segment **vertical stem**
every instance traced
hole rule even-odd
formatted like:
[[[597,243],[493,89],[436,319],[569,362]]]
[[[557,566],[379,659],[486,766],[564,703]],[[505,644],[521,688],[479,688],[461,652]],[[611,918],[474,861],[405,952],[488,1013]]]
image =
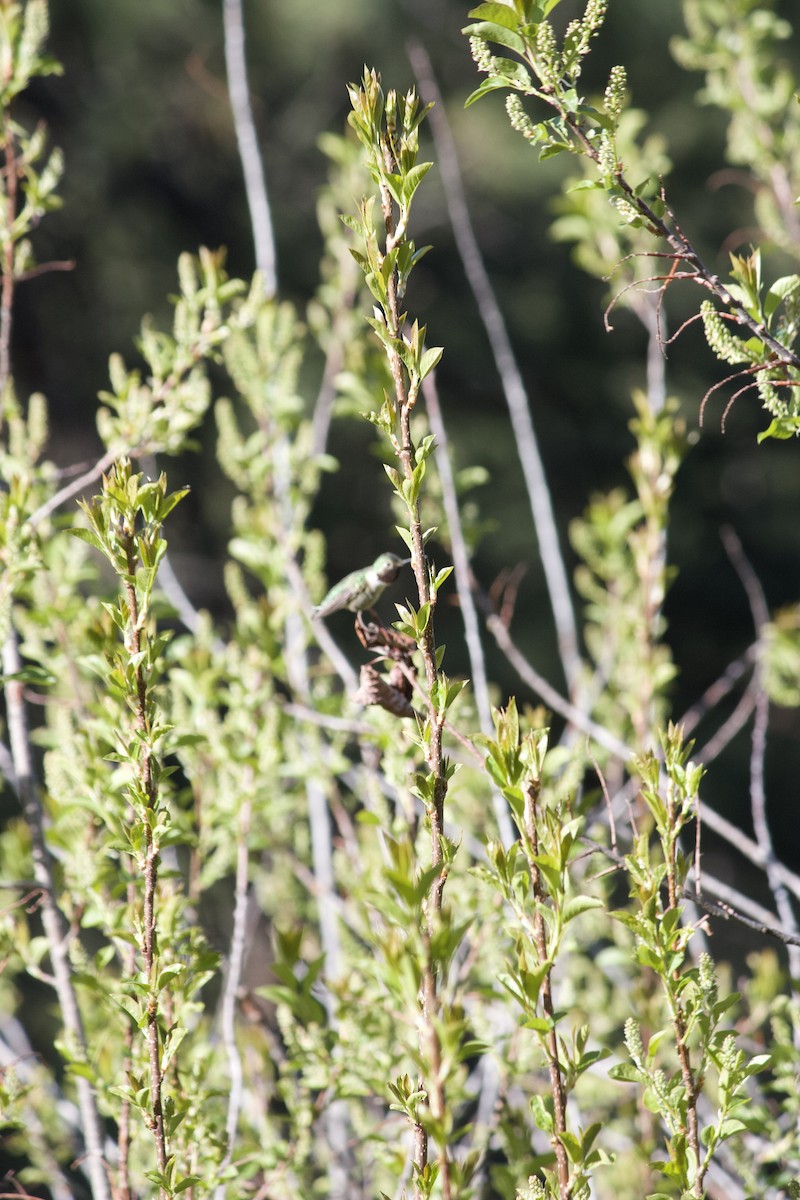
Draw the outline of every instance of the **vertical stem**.
[[[3,172],[5,187],[5,214],[4,221],[6,232],[0,253],[0,270],[2,274],[2,283],[0,287],[0,401],[4,395],[10,378],[10,349],[13,303],[15,286],[14,265],[14,243],[11,231],[16,217],[18,182],[15,135],[11,126],[10,115],[7,109],[2,113],[2,149],[4,157]]]
[[[566,1093],[560,1061],[557,1033],[554,1022],[555,1012],[552,995],[551,974],[549,969],[544,976],[540,993],[543,1011],[552,1025],[546,1039],[550,1081],[554,1112],[554,1132],[551,1139],[556,1159],[560,1200],[571,1200],[569,1161],[561,1136],[566,1130]],[[535,904],[533,919],[533,932],[539,963],[545,963],[548,959],[547,933],[542,908],[547,900],[536,858],[539,852],[537,820],[538,785],[530,781],[525,788],[523,818],[528,864]]]
[[[147,1007],[146,1039],[150,1069],[151,1119],[150,1127],[153,1134],[159,1171],[166,1174],[168,1160],[163,1111],[156,970],[157,944],[155,905],[158,875],[159,851],[149,820],[144,819],[145,839],[142,954],[150,989]],[[147,709],[147,683],[141,663],[137,663],[135,671],[136,691],[135,725],[142,736],[140,779],[149,813],[156,808],[157,792],[153,776],[152,751],[149,744],[149,721]],[[125,585],[129,617],[127,636],[129,654],[138,660],[142,647],[138,603],[134,583],[136,564],[133,533],[126,536],[127,577]],[[158,1190],[162,1200],[166,1200],[166,1191],[163,1186]]]
[[[117,1170],[117,1181],[114,1191],[114,1200],[131,1200],[129,1173],[131,1118],[130,1100],[126,1097],[122,1100],[118,1121],[117,1151],[118,1155]],[[123,1075],[129,1080],[132,1065],[133,1037],[133,1025],[129,1024],[125,1034],[125,1055],[123,1063]],[[135,971],[135,950],[131,945],[130,954],[126,956],[126,976],[131,979]]]
[[[431,592],[425,553],[419,499],[412,504],[410,525],[412,560],[420,605],[430,605],[429,617],[420,641],[427,686],[429,734],[426,744],[426,761],[433,780],[433,797],[428,809],[431,833],[431,860],[434,867],[443,864],[444,808],[447,784],[442,746],[445,712],[437,710],[433,697],[437,679],[436,649],[433,619],[435,596]],[[430,1079],[420,1081],[420,1090],[426,1091],[432,1114],[439,1119],[443,1116],[445,1100],[441,1077],[441,1049],[435,1023],[439,1005],[435,967],[430,950],[431,936],[441,912],[446,870],[442,869],[434,879],[428,896],[424,930],[425,962],[421,992],[420,1044],[428,1064]],[[417,397],[410,395],[401,358],[395,350],[388,350],[388,359],[394,385],[399,431],[399,459],[405,480],[413,479],[414,453],[411,431],[411,413]],[[413,1153],[417,1174],[414,1185],[415,1200],[423,1195],[417,1177],[428,1163],[428,1140],[426,1131],[420,1122],[414,1124]],[[388,281],[388,328],[392,338],[400,340],[402,333],[398,304],[397,273],[393,271]],[[396,230],[392,197],[387,186],[380,184],[380,197],[386,235],[386,252],[394,247]],[[452,1183],[447,1149],[444,1143],[439,1149],[438,1162],[444,1200],[450,1200]],[[383,142],[384,167],[390,172],[397,168],[388,140]]]
[[[255,247],[256,264],[263,276],[266,295],[272,298],[277,292],[277,260],[270,206],[263,165],[253,118],[247,76],[242,0],[223,0],[224,42],[227,79],[240,159],[242,164]]]
[[[685,1094],[687,1099],[686,1130],[687,1143],[694,1156],[698,1169],[693,1188],[694,1195],[701,1200],[703,1195],[703,1157],[700,1144],[697,1108],[698,1092],[695,1076],[692,1068],[690,1051],[686,1039],[687,1030],[684,1009],[674,987],[680,978],[677,968],[671,978],[664,980],[670,1006],[673,1026],[675,1032],[677,1052]],[[677,857],[678,839],[676,829],[678,818],[675,805],[674,789],[672,783],[667,783],[667,818],[668,840],[665,845],[667,868],[668,911],[675,908],[678,902]]]
[[[435,779],[434,803],[430,812],[432,843],[432,863],[438,865],[442,860],[441,842],[444,830],[444,802],[446,783],[443,770],[442,737],[444,720],[429,700],[431,732],[427,750],[428,765]],[[413,406],[406,383],[402,360],[396,351],[390,349],[388,356],[394,387],[400,434],[399,458],[405,478],[411,480],[414,469],[414,456],[410,425]],[[419,504],[415,501],[410,526],[412,545],[412,567],[416,580],[420,605],[433,604],[429,584]],[[432,611],[420,643],[429,697],[433,691],[436,681],[436,648]],[[392,272],[388,284],[389,308],[389,332],[394,339],[400,339],[402,333],[398,309],[396,272]],[[387,187],[381,185],[381,201],[386,231],[387,250],[393,246],[395,226],[391,195]],[[440,911],[444,877],[433,884],[431,894],[432,912]],[[392,170],[396,164],[387,146],[385,152],[387,170]]]
[[[746,592],[755,629],[757,651],[754,678],[756,687],[755,712],[751,746],[750,773],[750,795],[753,826],[769,884],[783,927],[793,933],[797,933],[798,927],[788,892],[778,873],[779,866],[768,821],[764,771],[769,712],[769,698],[764,688],[764,672],[760,643],[769,620],[769,610],[762,586],[742,547],[740,540],[732,529],[725,527],[721,532],[724,546]],[[800,976],[800,949],[790,944],[786,949],[793,978]],[[799,1031],[795,1028],[795,1046]]]
[[[455,571],[456,588],[463,622],[470,665],[470,674],[482,731],[489,736],[493,727],[486,664],[481,639],[468,553],[462,525],[448,444],[447,432],[439,400],[434,373],[424,380],[423,388],[430,426],[436,440],[436,461],[442,488],[442,496],[448,527]],[[508,806],[501,794],[495,789],[491,798],[502,842],[509,847],[515,839]]]
[[[236,1041],[236,1001],[245,962],[247,919],[252,900],[252,894],[249,884],[249,837],[252,809],[252,797],[246,793],[240,809],[237,842],[235,900],[231,945],[222,997],[220,1021],[222,1038],[227,1053],[230,1082],[226,1120],[226,1152],[220,1167],[220,1174],[231,1164],[235,1147],[239,1117],[244,1091],[244,1072]],[[224,1185],[220,1185],[214,1194],[221,1200],[225,1192]]]

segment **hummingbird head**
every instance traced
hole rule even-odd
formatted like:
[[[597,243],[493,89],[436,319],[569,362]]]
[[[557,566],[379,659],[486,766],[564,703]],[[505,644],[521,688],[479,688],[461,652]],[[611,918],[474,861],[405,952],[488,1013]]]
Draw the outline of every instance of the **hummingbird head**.
[[[397,577],[402,566],[406,565],[411,562],[411,558],[401,559],[391,552],[387,552],[380,555],[373,564],[372,570],[383,583],[392,583]]]

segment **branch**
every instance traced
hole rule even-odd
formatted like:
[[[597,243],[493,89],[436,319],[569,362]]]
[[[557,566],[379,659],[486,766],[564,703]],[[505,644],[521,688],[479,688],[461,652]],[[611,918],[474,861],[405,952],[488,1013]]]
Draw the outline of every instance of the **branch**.
[[[148,684],[143,665],[142,626],[135,584],[138,562],[133,533],[125,531],[122,540],[127,559],[127,577],[124,582],[128,616],[128,626],[125,632],[127,650],[134,668],[134,695],[128,698],[135,703],[134,714],[136,733],[141,739],[141,750],[137,770],[148,817],[157,811],[158,790],[155,776],[148,710]],[[147,1001],[146,1022],[144,1028],[148,1052],[152,1116],[148,1122],[153,1136],[159,1172],[166,1176],[168,1161],[166,1129],[162,1096],[163,1082],[159,1028],[158,997],[152,990]],[[143,898],[141,948],[143,964],[150,987],[154,987],[157,956],[156,908],[159,859],[159,848],[150,819],[143,822],[145,848],[143,877],[144,891]],[[160,1184],[159,1191],[162,1200],[166,1200],[166,1188]]]
[[[69,953],[69,935],[62,915],[56,903],[52,858],[45,839],[44,817],[36,786],[22,682],[10,677],[5,684],[6,714],[17,794],[31,834],[34,879],[42,890],[41,917],[50,955],[54,987],[57,995],[66,1038],[79,1061],[88,1061],[86,1037],[72,977]],[[86,1170],[94,1200],[112,1200],[105,1168],[103,1149],[104,1133],[92,1085],[86,1077],[76,1072],[75,1083],[86,1151],[85,1156]],[[22,666],[15,633],[8,636],[3,649],[3,671],[6,676],[18,675]]]
[[[634,756],[634,751],[612,733],[596,722],[581,709],[563,698],[557,690],[541,675],[525,657],[514,642],[506,625],[498,614],[487,612],[485,616],[486,625],[510,663],[517,671],[521,679],[539,695],[547,706],[594,740],[617,758],[626,763]]]
[[[547,889],[543,886],[538,860],[540,851],[537,824],[537,807],[540,785],[531,781],[524,788],[523,845],[528,864],[534,905],[532,918],[533,934],[539,967],[546,967],[540,990],[542,1009],[550,1027],[546,1035],[548,1066],[553,1107],[553,1133],[550,1140],[555,1154],[558,1178],[560,1200],[570,1200],[570,1174],[569,1161],[562,1137],[567,1132],[566,1115],[566,1087],[560,1059],[556,1016],[552,992],[552,959],[547,937],[548,929],[544,913],[549,910]]]
[[[580,680],[581,666],[577,628],[568,576],[560,546],[550,493],[529,407],[529,400],[494,290],[485,267],[468,210],[456,148],[427,53],[419,43],[409,43],[407,50],[424,102],[436,102],[429,118],[442,177],[448,212],[456,244],[487,335],[508,407],[530,503],[555,624],[560,657],[570,695],[574,696]]]
[[[484,734],[491,735],[493,730],[488,679],[471,579],[471,570],[458,502],[446,429],[439,401],[434,372],[424,380],[423,389],[430,426],[436,440],[435,457],[442,490],[442,498],[448,526],[458,600],[463,621],[472,682],[481,729]],[[516,840],[506,801],[497,790],[493,789],[492,802],[502,842],[507,848]]]
[[[272,298],[277,292],[276,252],[269,199],[266,184],[265,175],[253,118],[247,76],[242,0],[223,0],[225,57],[231,108],[242,166],[254,240],[256,264],[263,277],[265,294]]]
[[[12,233],[17,215],[18,170],[16,148],[16,136],[8,109],[4,108],[2,115],[2,126],[3,178],[4,206],[3,223],[5,231],[0,258],[0,397],[4,397],[11,373],[10,350],[14,294],[16,282],[14,268],[15,247]]]
[[[239,1116],[244,1090],[244,1076],[241,1058],[238,1051],[235,1031],[237,998],[241,982],[245,956],[248,915],[252,900],[252,892],[249,886],[249,838],[252,803],[250,795],[245,795],[239,811],[237,846],[234,915],[230,949],[220,1009],[220,1021],[222,1040],[227,1054],[230,1078],[226,1123],[226,1152],[219,1169],[220,1175],[231,1163],[235,1146]],[[221,1200],[225,1193],[224,1184],[220,1184],[215,1193],[217,1200]]]
[[[107,451],[94,465],[71,482],[63,487],[32,513],[28,519],[29,524],[34,527],[58,508],[64,503],[85,491],[89,486],[93,485],[114,462],[118,456],[115,452]]]
[[[767,818],[764,776],[764,764],[769,713],[769,698],[764,688],[762,655],[757,654],[753,681],[757,684],[750,764],[751,811],[756,839],[763,855],[767,878],[783,926],[796,934],[798,927],[787,891],[775,871],[777,861]],[[721,532],[723,543],[747,595],[757,637],[759,642],[769,621],[769,612],[763,590],[752,566],[744,553],[740,540],[731,528],[725,527]],[[800,976],[800,953],[793,945],[789,950],[789,962],[793,978]]]

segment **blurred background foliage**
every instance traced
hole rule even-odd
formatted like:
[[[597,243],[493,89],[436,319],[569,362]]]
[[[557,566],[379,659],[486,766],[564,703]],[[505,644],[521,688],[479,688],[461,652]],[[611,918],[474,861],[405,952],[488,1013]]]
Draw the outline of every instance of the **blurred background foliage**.
[[[250,81],[275,221],[280,292],[303,312],[318,285],[322,242],[315,202],[328,170],[319,135],[344,129],[347,84],[367,62],[381,72],[385,86],[404,89],[414,80],[405,50],[410,36],[424,43],[432,60],[457,142],[479,240],[522,366],[563,537],[594,493],[624,484],[632,389],[644,383],[646,340],[638,321],[619,308],[610,334],[602,326],[610,287],[584,274],[550,234],[561,181],[572,165],[558,157],[544,164],[509,127],[500,96],[464,111],[463,102],[478,82],[463,35],[469,5],[451,0],[263,0],[245,5]],[[64,75],[40,81],[23,98],[31,116],[41,115],[65,153],[64,205],[38,234],[38,260],[74,258],[75,270],[34,279],[18,291],[14,352],[19,392],[44,391],[52,407],[53,454],[60,466],[94,458],[96,393],[107,384],[107,356],[118,349],[135,362],[132,338],[145,311],[166,322],[179,252],[225,245],[231,274],[249,275],[253,264],[248,214],[226,90],[220,0],[71,0],[52,6],[50,50],[64,65]],[[668,553],[679,572],[668,601],[669,634],[680,671],[673,693],[678,716],[754,637],[747,602],[719,538],[720,525],[734,526],[775,610],[800,596],[800,475],[794,442],[755,443],[765,420],[755,399],[740,398],[720,432],[726,393],[714,394],[699,429],[701,397],[722,374],[694,326],[669,351],[668,391],[679,398],[694,444],[679,475]],[[474,497],[490,529],[477,549],[475,573],[486,588],[503,568],[526,565],[513,628],[520,643],[542,672],[563,687],[522,477],[491,355],[453,241],[435,169],[415,205],[415,240],[435,247],[417,270],[409,306],[428,326],[430,344],[446,346],[438,383],[458,466],[481,465],[489,476]],[[611,0],[606,25],[589,61],[585,86],[603,88],[611,64],[626,63],[634,105],[645,107],[674,164],[669,193],[680,222],[710,264],[725,276],[728,252],[756,241],[751,192],[726,175],[725,118],[696,100],[703,78],[680,69],[670,53],[670,38],[682,31],[681,6],[673,0]],[[368,424],[347,418],[334,424],[330,449],[341,465],[325,482],[312,518],[328,535],[330,580],[367,561],[395,540],[380,470]],[[181,465],[165,463],[172,487],[191,481],[193,497],[174,514],[171,547],[176,568],[194,601],[225,615],[220,561],[227,538],[209,423],[208,444]],[[789,709],[775,713],[769,767],[775,813],[793,811],[800,728]],[[707,794],[720,810],[747,825],[747,739],[738,739],[708,776]],[[302,377],[310,407],[319,386],[321,356],[311,351]],[[670,292],[669,327],[676,329],[697,298]],[[491,665],[501,692],[525,692],[500,660]],[[788,270],[778,254],[764,247],[769,278]],[[455,622],[449,636],[451,669],[461,668]],[[800,58],[796,37],[784,46],[787,57]],[[582,6],[565,2],[565,21]],[[791,20],[790,3],[776,6]]]

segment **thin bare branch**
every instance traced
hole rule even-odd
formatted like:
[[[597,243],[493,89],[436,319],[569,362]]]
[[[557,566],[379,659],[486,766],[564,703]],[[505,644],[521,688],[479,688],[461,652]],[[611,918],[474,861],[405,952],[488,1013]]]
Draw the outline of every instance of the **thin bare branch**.
[[[447,208],[457,248],[487,334],[508,407],[530,503],[555,624],[560,657],[569,692],[574,699],[581,675],[578,634],[570,585],[557,530],[550,493],[529,407],[529,399],[500,308],[483,260],[469,213],[456,148],[427,53],[420,43],[413,42],[408,45],[408,53],[424,102],[435,102],[429,118],[444,186]]]
[[[702,880],[703,890],[699,895],[696,890],[689,893],[693,901],[712,915],[727,920],[732,919],[759,933],[772,937],[791,947],[800,947],[800,935],[796,932],[783,927],[778,917],[768,909],[754,901],[744,893],[721,880],[704,872]],[[709,892],[717,897],[719,902],[710,902],[705,894]]]
[[[756,687],[755,714],[750,763],[750,789],[751,811],[756,838],[763,855],[766,874],[783,927],[796,933],[798,927],[788,892],[774,870],[777,862],[767,816],[764,768],[769,712],[769,699],[764,687],[762,657],[757,653],[754,677]],[[757,638],[761,640],[765,628],[769,621],[769,611],[764,593],[755,571],[746,556],[738,536],[729,526],[720,531],[726,551],[747,595]],[[790,970],[794,978],[800,977],[800,950],[792,945],[789,949]]]
[[[756,648],[754,643],[736,659],[732,661],[696,702],[684,713],[679,722],[683,727],[686,734],[690,733],[700,722],[736,685],[742,677],[753,665]]]
[[[102,457],[82,474],[64,486],[36,510],[31,515],[28,519],[29,524],[34,527],[68,501],[73,498],[80,495],[88,488],[93,485],[114,462],[117,456],[113,451],[107,451]]]
[[[36,883],[42,889],[41,918],[48,944],[54,985],[65,1030],[74,1058],[87,1060],[87,1045],[83,1023],[73,982],[69,951],[69,936],[66,924],[55,900],[52,858],[45,839],[44,817],[36,785],[22,684],[15,676],[21,671],[21,662],[15,633],[10,632],[3,649],[3,672],[8,677],[5,684],[6,712],[10,746],[19,800],[31,835],[33,870]],[[111,1191],[106,1173],[103,1149],[104,1137],[102,1124],[91,1081],[77,1072],[74,1079],[85,1146],[84,1163],[94,1200],[111,1200]]]
[[[249,847],[248,842],[253,799],[247,794],[243,799],[238,814],[237,847],[234,912],[230,947],[220,1008],[220,1024],[222,1040],[226,1051],[230,1076],[226,1122],[226,1152],[220,1167],[220,1174],[231,1163],[236,1143],[238,1124],[244,1090],[244,1072],[236,1041],[236,1021],[237,999],[244,966],[249,912],[252,904],[252,893],[249,883]],[[224,1185],[220,1185],[215,1194],[221,1200],[225,1192]]]
[[[513,641],[508,629],[498,615],[489,612],[485,617],[487,627],[510,663],[517,671],[521,679],[539,695],[546,705],[622,761],[627,763],[635,753],[631,748],[573,704],[563,698],[557,690],[541,675],[525,657]]]
[[[231,107],[242,166],[254,240],[256,264],[263,277],[266,296],[273,297],[277,292],[277,260],[270,204],[266,183],[265,174],[253,117],[247,75],[244,22],[242,0],[223,0],[225,58]]]
[[[484,734],[490,735],[493,729],[487,672],[473,590],[471,583],[471,569],[461,518],[447,435],[435,380],[435,372],[424,380],[423,388],[430,426],[436,440],[436,462],[442,489],[443,503],[447,520],[454,565],[455,584],[463,622],[470,667],[470,673],[481,729]],[[503,844],[508,847],[515,841],[515,834],[506,801],[495,788],[492,799],[494,812]]]
[[[747,723],[752,715],[756,704],[757,686],[751,681],[730,716],[708,741],[697,749],[695,757],[707,764],[715,759],[724,750]]]

